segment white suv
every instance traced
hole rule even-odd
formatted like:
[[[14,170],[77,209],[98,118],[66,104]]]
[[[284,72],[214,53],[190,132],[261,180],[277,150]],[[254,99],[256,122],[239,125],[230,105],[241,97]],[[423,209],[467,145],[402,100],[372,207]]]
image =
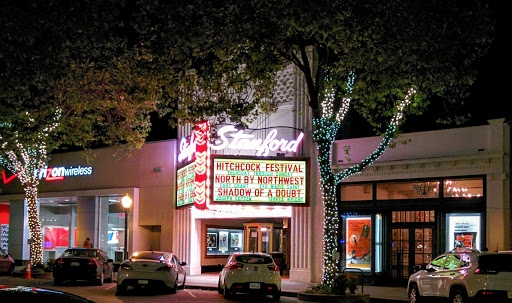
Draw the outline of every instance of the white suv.
[[[218,292],[228,298],[233,294],[238,292],[243,293],[248,293],[267,294],[272,295],[275,300],[279,300],[281,293],[281,282],[280,269],[269,254],[262,253],[238,252],[232,254],[229,258],[226,264],[219,275]]]
[[[470,299],[481,300],[480,302],[512,302],[512,253],[483,253],[473,250],[471,251],[457,251],[447,252],[435,258],[430,264],[423,266],[420,270],[409,277],[408,286],[408,294],[410,303],[419,302],[425,297],[439,297],[450,298],[450,302],[455,303],[461,303],[466,302]]]

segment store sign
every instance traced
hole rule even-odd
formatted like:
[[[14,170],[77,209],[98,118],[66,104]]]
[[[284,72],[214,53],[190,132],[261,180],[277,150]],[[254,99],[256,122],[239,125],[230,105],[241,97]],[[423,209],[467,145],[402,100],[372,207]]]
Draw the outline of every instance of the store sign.
[[[213,202],[241,203],[280,204],[306,204],[307,200],[307,164],[306,160],[273,160],[213,158]]]
[[[244,130],[239,130],[234,127],[236,126],[229,125],[220,129],[217,133],[220,139],[215,141],[210,148],[214,150],[232,149],[237,150],[254,150],[257,156],[267,156],[271,151],[292,152],[297,152],[298,147],[304,136],[302,131],[295,140],[288,140],[277,137],[278,133],[277,129],[272,129],[263,140],[259,139],[255,139],[255,135],[244,133]]]
[[[46,181],[50,181],[63,180],[67,177],[76,176],[83,176],[92,175],[93,171],[93,167],[81,167],[83,166],[74,167],[72,166],[67,168],[65,167],[52,167],[48,168],[47,166],[35,173],[39,175],[39,179],[43,179]],[[7,184],[15,178],[17,174],[12,175],[8,177],[6,177],[5,171],[2,171],[2,175],[3,183]]]

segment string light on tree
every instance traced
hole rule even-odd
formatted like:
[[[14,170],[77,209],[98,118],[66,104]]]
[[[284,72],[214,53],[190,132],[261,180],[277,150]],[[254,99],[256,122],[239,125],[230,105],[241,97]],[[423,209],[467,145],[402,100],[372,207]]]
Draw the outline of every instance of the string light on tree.
[[[318,160],[321,178],[322,197],[324,209],[324,220],[322,281],[327,286],[332,287],[335,277],[339,270],[339,244],[338,240],[339,224],[338,209],[336,197],[336,185],[342,180],[349,177],[354,174],[359,173],[365,168],[370,165],[381,156],[389,145],[396,131],[399,124],[403,117],[403,113],[416,91],[411,88],[406,95],[403,101],[399,102],[396,107],[396,111],[385,134],[381,143],[373,153],[360,163],[349,168],[337,174],[333,174],[331,159],[331,147],[340,126],[340,122],[344,119],[350,105],[352,91],[355,77],[353,73],[349,74],[347,85],[344,92],[338,92],[332,84],[332,79],[329,72],[326,74],[323,98],[321,105],[321,118],[317,118],[313,119],[313,139],[317,142]],[[343,94],[343,99],[338,95]],[[339,106],[336,105],[339,98]]]

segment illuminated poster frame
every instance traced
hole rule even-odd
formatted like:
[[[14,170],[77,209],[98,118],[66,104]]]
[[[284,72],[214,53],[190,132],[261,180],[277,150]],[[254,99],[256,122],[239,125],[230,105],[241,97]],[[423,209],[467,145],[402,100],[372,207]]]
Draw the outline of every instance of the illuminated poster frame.
[[[362,270],[371,270],[371,246],[372,232],[371,228],[372,224],[372,218],[369,216],[359,216],[355,217],[348,217],[346,220],[346,224],[345,228],[346,232],[346,268],[358,268]]]
[[[280,158],[252,157],[238,157],[217,155],[212,157],[211,191],[212,202],[220,204],[246,204],[269,205],[284,205],[305,206],[309,205],[309,162],[308,158],[300,158],[284,157]]]

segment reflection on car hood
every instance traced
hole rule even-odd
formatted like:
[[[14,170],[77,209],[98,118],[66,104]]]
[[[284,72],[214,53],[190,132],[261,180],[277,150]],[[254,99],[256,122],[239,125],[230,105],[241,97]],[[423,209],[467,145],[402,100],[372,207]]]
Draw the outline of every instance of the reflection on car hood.
[[[94,301],[89,300],[85,298],[72,294],[55,290],[32,287],[22,286],[14,286],[0,285],[0,295],[2,303],[7,302],[22,302],[31,299],[35,302],[49,302],[58,303],[62,302],[79,303],[94,303]]]

